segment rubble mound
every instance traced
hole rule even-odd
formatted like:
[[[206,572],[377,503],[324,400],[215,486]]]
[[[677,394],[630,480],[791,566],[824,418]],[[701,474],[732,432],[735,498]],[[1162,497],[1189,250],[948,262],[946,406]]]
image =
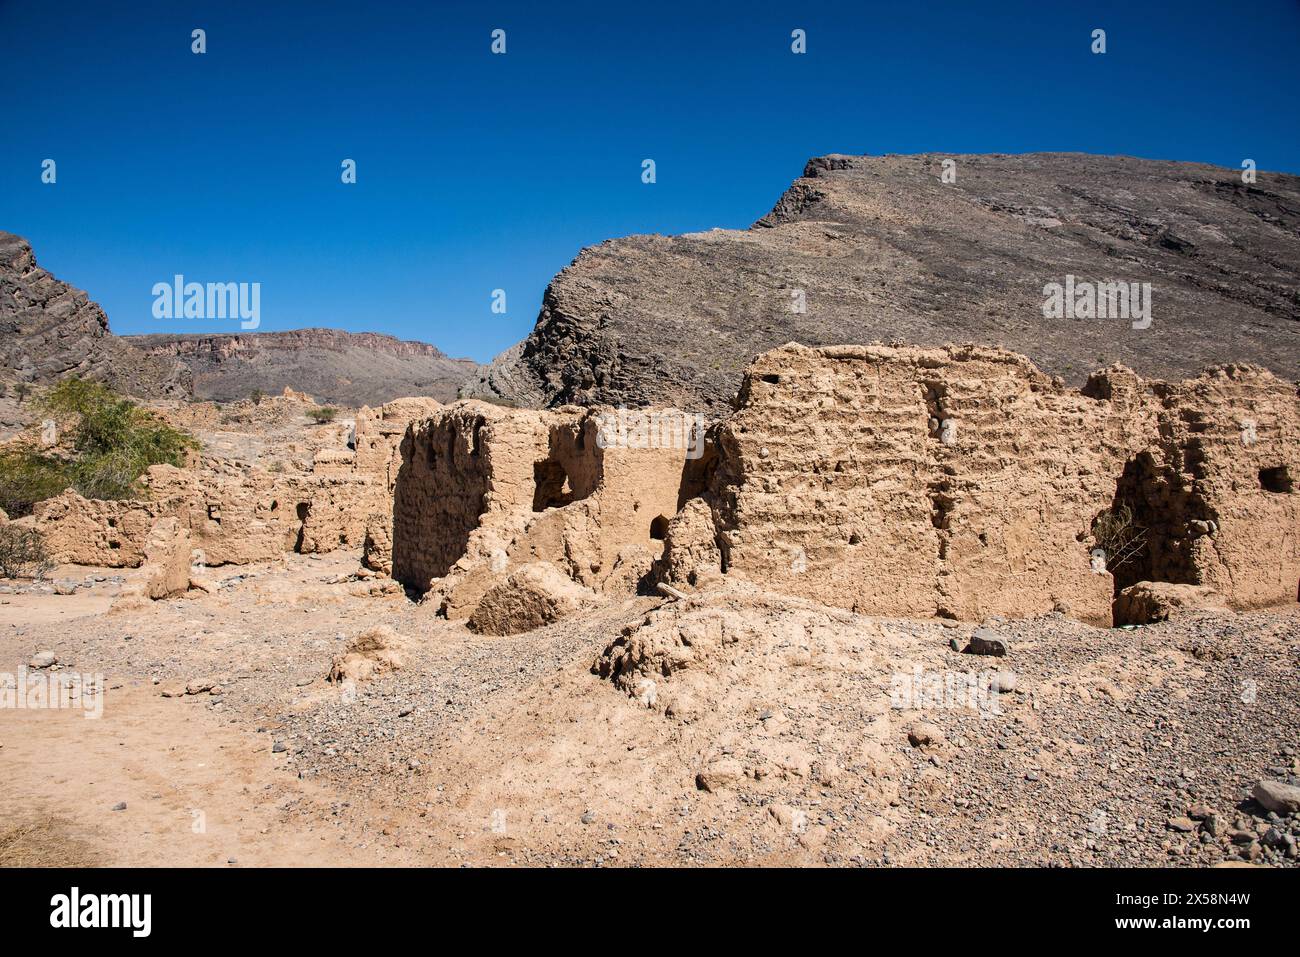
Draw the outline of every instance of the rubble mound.
[[[348,681],[365,681],[404,667],[409,642],[390,627],[381,625],[358,634],[349,641],[342,652],[335,656],[327,680],[337,683]]]
[[[482,634],[495,635],[509,635],[533,630],[588,608],[599,600],[594,592],[570,579],[549,562],[531,562],[520,567],[486,593],[466,623],[469,628]]]
[[[662,606],[624,629],[592,663],[592,672],[610,681],[634,702],[681,725],[719,729],[698,756],[697,787],[710,791],[733,787],[760,788],[777,780],[820,781],[825,788],[846,770],[878,797],[893,789],[893,755],[904,733],[905,713],[891,708],[890,690],[901,661],[918,647],[912,636],[890,625],[787,596],[767,593],[751,584],[729,583]],[[852,734],[823,718],[823,705],[853,700],[862,718]],[[927,653],[941,654],[939,645]]]
[[[1198,611],[1211,611],[1222,613],[1228,610],[1223,598],[1209,586],[1143,581],[1123,589],[1114,603],[1114,625],[1139,625],[1168,620],[1175,615]]]

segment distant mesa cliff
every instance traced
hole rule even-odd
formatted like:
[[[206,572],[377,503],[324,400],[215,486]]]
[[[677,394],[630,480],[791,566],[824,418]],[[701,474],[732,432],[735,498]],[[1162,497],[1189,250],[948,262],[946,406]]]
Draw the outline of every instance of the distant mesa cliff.
[[[229,334],[156,334],[125,337],[128,342],[147,356],[163,361],[180,361],[192,372],[195,397],[225,401],[245,398],[255,390],[268,394],[281,392],[285,386],[310,394],[319,401],[356,406],[375,406],[402,396],[428,396],[444,401],[456,398],[458,384],[481,368],[472,360],[450,358],[434,346],[375,333],[351,333],[337,329],[313,328],[288,331]]]
[[[57,279],[38,265],[29,242],[15,234],[0,231],[0,379],[44,384],[72,375],[107,383],[124,392],[143,397],[182,396],[189,394],[191,383],[189,370],[173,358],[148,356],[109,331],[108,320],[102,308],[83,291]]]
[[[194,396],[201,399],[236,400],[255,392],[280,393],[287,386],[327,403],[377,406],[400,396],[430,396],[444,401],[456,398],[458,385],[481,368],[471,360],[450,358],[432,345],[374,333],[356,333],[320,328],[268,333],[119,336],[112,334],[104,311],[87,293],[59,280],[38,265],[29,242],[13,233],[0,232],[0,381],[43,385],[71,375],[105,382],[123,392],[143,398]]]
[[[611,240],[586,249],[550,283],[534,331],[466,385],[466,392],[537,406],[605,403],[724,410],[752,357],[791,340],[808,345],[980,343],[1023,352],[1045,371],[1080,385],[1091,370],[1119,361],[1149,378],[1181,379],[1228,360],[1256,362],[1293,381],[1300,369],[1300,176],[1260,172],[1255,183],[1243,183],[1241,171],[1199,164],[1063,153],[1014,155],[827,156],[813,159],[768,215],[746,230],[714,230],[678,236],[642,235]],[[1044,286],[1071,278],[1088,283],[1119,281],[1151,284],[1151,324],[1143,330],[1124,318],[1044,318]],[[955,160],[956,182],[940,182],[946,159]]]

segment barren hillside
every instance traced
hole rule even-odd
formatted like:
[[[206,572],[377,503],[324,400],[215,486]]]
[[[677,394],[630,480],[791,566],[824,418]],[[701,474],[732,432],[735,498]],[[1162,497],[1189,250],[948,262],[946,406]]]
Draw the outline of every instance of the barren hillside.
[[[500,356],[471,387],[534,405],[570,402],[724,407],[754,355],[791,340],[808,345],[890,342],[935,346],[951,342],[997,345],[1028,355],[1045,371],[1079,385],[1092,369],[1119,361],[1146,377],[1181,378],[1221,361],[1250,360],[1293,380],[1300,365],[1300,178],[1261,172],[1255,184],[1243,184],[1240,171],[1206,165],[1063,153],[1014,155],[827,156],[813,159],[768,215],[746,230],[716,230],[679,236],[632,236],[589,247],[550,283],[535,330],[524,342]],[[1044,319],[1044,286],[1071,277],[1088,282],[1122,281],[1151,284],[1151,325],[1140,330],[1124,319]],[[944,159],[955,159],[956,182],[941,183]]]
[[[355,334],[335,329],[312,328],[292,331],[217,335],[145,335],[126,338],[147,355],[183,362],[193,373],[195,394],[198,398],[229,401],[245,398],[256,389],[268,394],[278,393],[288,386],[321,400],[353,406],[376,405],[404,396],[429,396],[445,401],[455,398],[459,382],[479,368],[472,360],[451,358],[432,345],[374,333]]]
[[[144,397],[188,394],[190,385],[188,370],[170,358],[147,356],[110,332],[106,314],[84,291],[62,282],[38,265],[29,242],[18,236],[0,230],[0,379],[42,384],[70,374],[106,382],[123,391]]]

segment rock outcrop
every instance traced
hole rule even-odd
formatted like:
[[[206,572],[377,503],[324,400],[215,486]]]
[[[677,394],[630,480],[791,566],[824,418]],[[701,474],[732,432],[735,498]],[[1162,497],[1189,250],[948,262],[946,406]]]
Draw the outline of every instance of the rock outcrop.
[[[188,369],[172,359],[147,355],[110,332],[105,312],[83,291],[57,279],[37,264],[30,243],[18,236],[0,230],[0,381],[45,384],[70,375],[106,383],[121,392],[141,397],[188,395],[191,385]]]
[[[406,396],[428,396],[445,402],[456,398],[459,385],[480,368],[473,360],[451,358],[432,345],[374,333],[350,333],[339,329],[313,328],[279,332],[188,335],[155,334],[125,337],[126,341],[146,355],[162,361],[183,363],[193,377],[195,396],[224,402],[245,398],[255,391],[273,395],[288,386],[307,392],[321,401],[351,406],[378,405]]]
[[[1189,378],[1211,364],[1246,360],[1290,378],[1300,363],[1300,178],[1261,172],[1256,183],[1243,184],[1240,171],[1206,165],[1075,154],[924,156],[827,156],[813,159],[772,211],[747,230],[715,230],[678,236],[632,236],[589,247],[550,283],[534,332],[466,386],[467,394],[501,395],[527,405],[667,405],[722,413],[752,357],[789,340],[812,346],[878,342],[932,346],[968,342],[1001,346],[1028,356],[1041,369],[1081,385],[1089,370],[1119,362],[1150,378]],[[1078,281],[1151,283],[1151,324],[1142,329],[1126,318],[1044,318],[1045,285]],[[947,159],[955,161],[955,183],[940,182]]]

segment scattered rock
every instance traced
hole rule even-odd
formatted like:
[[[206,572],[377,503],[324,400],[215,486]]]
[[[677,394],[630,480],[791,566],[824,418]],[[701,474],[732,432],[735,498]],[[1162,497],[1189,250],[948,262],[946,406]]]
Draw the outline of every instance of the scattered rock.
[[[741,779],[744,775],[744,769],[740,762],[729,758],[725,758],[711,763],[696,774],[696,784],[699,789],[712,793],[730,785]]]
[[[1261,780],[1254,787],[1252,795],[1261,806],[1280,815],[1288,815],[1300,813],[1300,787],[1275,780]]]
[[[1006,640],[996,632],[989,628],[981,626],[975,630],[964,652],[970,654],[1002,657],[1008,653],[1008,646]]]
[[[1015,691],[1017,687],[1017,677],[1014,672],[1006,671],[999,671],[993,677],[990,684],[990,690],[996,693],[1009,693]]]

